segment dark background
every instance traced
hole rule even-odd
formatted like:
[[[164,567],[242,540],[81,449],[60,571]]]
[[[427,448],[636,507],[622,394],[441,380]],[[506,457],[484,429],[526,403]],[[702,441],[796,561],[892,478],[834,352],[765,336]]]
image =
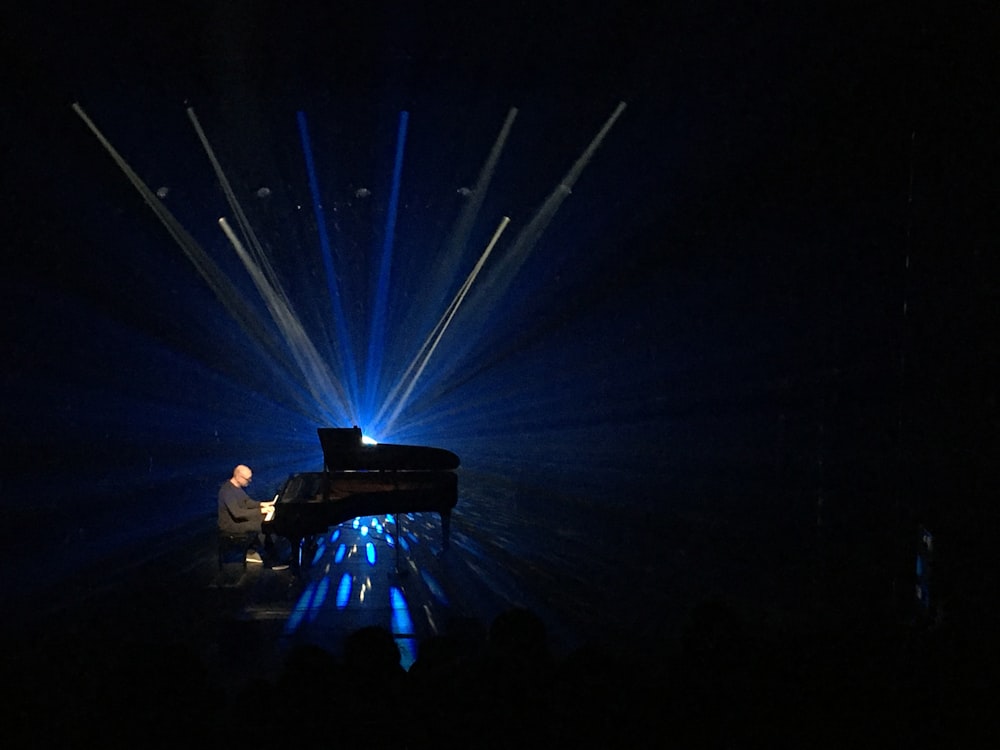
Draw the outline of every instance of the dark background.
[[[252,337],[233,320],[70,105],[78,102],[151,189],[170,188],[165,203],[267,322],[267,311],[214,221],[228,210],[184,109],[195,108],[309,332],[341,378],[345,350],[364,371],[400,111],[410,115],[379,394],[385,395],[504,215],[523,227],[620,103],[628,105],[504,293],[475,290],[387,441],[446,447],[463,457],[458,519],[487,522],[500,550],[548,566],[547,587],[576,576],[558,550],[572,538],[609,566],[576,601],[596,622],[627,580],[633,623],[662,613],[680,570],[693,597],[728,594],[762,606],[914,621],[914,561],[922,526],[936,538],[932,618],[987,638],[995,621],[997,346],[995,5],[969,2],[959,10],[863,3],[678,2],[637,10],[600,3],[326,4],[256,2],[51,4],[5,11],[3,136],[3,461],[0,502],[15,560],[3,583],[12,595],[36,592],[73,570],[212,514],[215,488],[237,461],[253,464],[259,492],[321,460],[314,430],[330,414],[312,403],[269,321]],[[295,115],[307,112],[328,224],[345,296],[350,342],[329,321],[329,301]],[[489,195],[466,247],[442,263],[449,229],[511,106],[519,112]],[[464,488],[503,487],[504,508]],[[700,562],[679,567],[681,550]]]

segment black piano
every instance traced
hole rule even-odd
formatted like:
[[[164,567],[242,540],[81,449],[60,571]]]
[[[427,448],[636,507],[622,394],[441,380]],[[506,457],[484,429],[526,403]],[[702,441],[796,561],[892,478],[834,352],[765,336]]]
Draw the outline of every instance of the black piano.
[[[350,428],[317,428],[324,459],[324,471],[291,474],[275,496],[275,511],[268,531],[290,541],[298,551],[332,527],[358,517],[393,514],[398,519],[403,513],[434,512],[440,515],[443,547],[448,548],[451,511],[457,503],[457,469],[460,463],[458,456],[447,450],[430,447],[363,443],[361,430],[357,426]]]

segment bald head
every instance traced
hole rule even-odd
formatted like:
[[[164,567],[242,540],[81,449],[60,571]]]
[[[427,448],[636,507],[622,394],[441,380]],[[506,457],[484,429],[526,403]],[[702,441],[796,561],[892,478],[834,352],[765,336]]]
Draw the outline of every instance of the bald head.
[[[242,488],[247,486],[250,484],[252,477],[252,471],[248,466],[240,464],[234,468],[230,482],[236,486]]]

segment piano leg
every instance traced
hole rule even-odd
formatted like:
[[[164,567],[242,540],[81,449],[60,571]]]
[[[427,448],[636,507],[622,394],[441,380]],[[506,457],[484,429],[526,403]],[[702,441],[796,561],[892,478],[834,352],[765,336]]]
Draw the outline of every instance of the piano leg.
[[[296,538],[290,538],[292,553],[292,563],[293,571],[297,573],[301,571],[304,559],[307,559],[303,551],[305,543],[305,538],[301,537]]]
[[[300,545],[301,557],[305,567],[311,567],[314,563],[317,552],[320,546],[317,535],[309,535],[303,539]]]
[[[403,513],[394,513],[393,516],[396,527],[395,531],[396,535],[395,550],[395,571],[396,575],[403,575],[405,572],[401,564],[402,533],[400,519]]]

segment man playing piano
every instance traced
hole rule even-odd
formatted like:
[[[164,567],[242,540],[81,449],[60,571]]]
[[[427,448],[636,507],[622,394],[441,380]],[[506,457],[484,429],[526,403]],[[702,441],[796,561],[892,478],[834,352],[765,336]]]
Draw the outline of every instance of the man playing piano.
[[[267,553],[273,549],[273,540],[268,527],[274,512],[274,502],[258,501],[250,498],[245,489],[252,482],[252,470],[247,466],[242,464],[235,467],[231,477],[221,485],[218,494],[218,528],[222,534],[239,534],[256,535],[251,543],[262,559],[247,558],[257,562],[263,562],[262,548]]]

